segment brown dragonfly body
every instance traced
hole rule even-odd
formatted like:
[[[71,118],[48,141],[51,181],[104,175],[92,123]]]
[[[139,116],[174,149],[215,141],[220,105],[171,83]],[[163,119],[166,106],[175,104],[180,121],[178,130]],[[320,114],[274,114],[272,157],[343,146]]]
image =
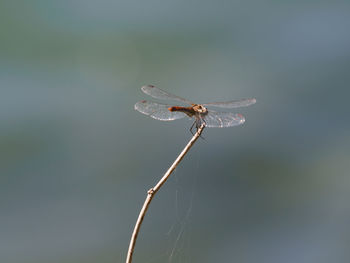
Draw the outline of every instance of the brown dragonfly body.
[[[182,112],[189,116],[190,117],[192,117],[197,114],[205,115],[209,112],[208,111],[203,105],[197,104],[193,104],[193,105],[189,107],[179,106],[173,106],[168,108],[169,111],[174,112],[179,111],[177,112]]]
[[[205,121],[204,116],[208,114],[208,112],[207,108],[202,105],[198,104],[191,104],[193,105],[189,107],[179,106],[173,106],[168,108],[169,111],[172,112],[181,112],[185,114],[190,118],[194,116],[195,117],[195,121],[191,127],[190,129],[191,133],[193,133],[192,130],[195,124],[197,129],[198,129],[203,121],[205,124]]]

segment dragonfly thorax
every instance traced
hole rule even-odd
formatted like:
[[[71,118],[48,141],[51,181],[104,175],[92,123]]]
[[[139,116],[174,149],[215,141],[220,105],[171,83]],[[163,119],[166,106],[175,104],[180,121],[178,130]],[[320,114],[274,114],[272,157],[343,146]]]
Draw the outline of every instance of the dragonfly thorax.
[[[207,113],[207,108],[200,104],[193,104],[192,106],[193,110],[199,113]]]

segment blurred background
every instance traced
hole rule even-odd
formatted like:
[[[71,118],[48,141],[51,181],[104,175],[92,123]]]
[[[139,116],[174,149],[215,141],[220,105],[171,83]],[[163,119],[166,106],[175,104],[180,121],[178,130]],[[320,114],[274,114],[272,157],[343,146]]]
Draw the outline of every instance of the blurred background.
[[[132,230],[148,189],[156,183],[191,137],[189,130],[192,122],[186,119],[163,123],[136,112],[133,107],[138,100],[150,98],[139,90],[142,85],[150,84],[196,102],[205,102],[255,97],[256,105],[235,110],[246,117],[245,125],[223,129],[207,129],[168,181],[154,199],[143,224],[135,250],[134,262],[154,263],[163,262],[300,262],[350,262],[350,256],[350,179],[349,175],[350,137],[349,107],[350,85],[350,3],[345,1],[142,1],[2,1],[0,5],[0,164],[0,263],[34,263],[124,262]]]

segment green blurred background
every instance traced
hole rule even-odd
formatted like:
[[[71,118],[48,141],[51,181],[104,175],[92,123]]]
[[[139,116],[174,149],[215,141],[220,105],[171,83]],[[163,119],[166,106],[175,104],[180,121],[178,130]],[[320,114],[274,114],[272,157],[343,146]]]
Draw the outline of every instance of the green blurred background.
[[[191,137],[189,130],[192,121],[159,122],[134,111],[133,104],[142,99],[150,99],[139,90],[142,85],[150,84],[197,102],[227,100],[255,97],[258,104],[236,110],[246,116],[246,123],[238,127],[222,129],[205,129],[204,140],[199,140],[155,198],[145,219],[135,251],[134,262],[154,263],[163,262],[276,262],[321,263],[350,261],[350,179],[349,175],[350,137],[349,107],[350,85],[350,1],[120,1],[64,1],[5,1],[0,2],[0,173],[0,263],[34,263],[124,262],[132,229],[148,189],[155,184]]]

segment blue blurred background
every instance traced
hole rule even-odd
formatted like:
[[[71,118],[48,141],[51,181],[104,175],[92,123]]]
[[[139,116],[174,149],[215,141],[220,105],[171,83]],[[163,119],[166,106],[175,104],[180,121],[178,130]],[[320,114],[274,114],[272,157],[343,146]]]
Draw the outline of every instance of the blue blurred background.
[[[150,99],[139,90],[142,85],[150,84],[197,102],[204,102],[255,97],[258,104],[236,111],[246,116],[246,123],[238,127],[222,129],[205,129],[204,140],[199,140],[155,198],[146,217],[136,246],[134,262],[156,263],[161,262],[308,262],[350,262],[350,191],[349,162],[350,150],[349,93],[350,81],[350,1],[88,1],[35,1],[2,1],[0,5],[0,123],[0,263],[34,263],[124,262],[131,233],[147,191],[163,174],[190,138],[190,121],[159,122],[134,111],[133,104],[142,99]]]

